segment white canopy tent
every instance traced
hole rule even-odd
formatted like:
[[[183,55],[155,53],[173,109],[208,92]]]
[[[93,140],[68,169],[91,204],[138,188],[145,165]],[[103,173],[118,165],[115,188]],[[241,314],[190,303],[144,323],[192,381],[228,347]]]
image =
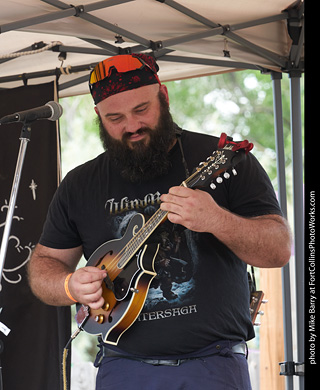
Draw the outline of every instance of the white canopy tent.
[[[72,6],[58,0],[7,0],[2,7],[0,18],[1,27],[0,66],[0,88],[12,88],[19,80],[28,79],[28,83],[46,82],[43,77],[52,75],[60,75],[60,97],[88,92],[87,81],[88,71],[96,63],[107,56],[131,52],[153,52],[159,63],[161,80],[166,81],[243,69],[252,69],[264,71],[288,72],[294,69],[303,70],[303,35],[302,31],[303,17],[303,1],[295,1],[292,5],[290,0],[270,0],[261,2],[229,0],[226,5],[218,1],[196,0],[186,0],[178,2],[171,0],[106,0],[95,2],[91,0],[74,0]],[[63,68],[58,56],[62,51],[68,54]],[[39,50],[37,55],[24,55]]]
[[[290,287],[289,269],[286,265],[283,270],[283,289],[285,340],[285,359],[289,364],[283,367],[283,373],[287,375],[287,389],[293,388],[292,376],[303,373],[304,351],[304,227],[303,200],[303,172],[300,93],[300,77],[304,70],[304,0],[240,0],[217,1],[201,0],[73,0],[73,6],[58,0],[7,0],[2,3],[0,18],[0,88],[12,88],[23,84],[39,84],[58,78],[59,97],[88,93],[88,74],[95,64],[108,56],[136,52],[152,53],[157,59],[160,69],[159,75],[162,82],[245,69],[252,69],[271,74],[274,91],[274,104],[280,204],[286,215],[286,196],[281,97],[281,78],[283,73],[289,73],[291,88],[291,118],[294,191],[294,223],[297,302],[298,363],[293,362]],[[299,382],[300,390],[305,388],[302,374]]]

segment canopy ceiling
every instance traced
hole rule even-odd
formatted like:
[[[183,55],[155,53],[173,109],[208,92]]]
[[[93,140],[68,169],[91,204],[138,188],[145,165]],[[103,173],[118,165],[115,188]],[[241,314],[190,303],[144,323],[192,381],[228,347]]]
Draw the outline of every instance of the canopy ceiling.
[[[106,57],[120,53],[141,52],[152,52],[157,59],[160,67],[160,80],[167,81],[243,69],[252,69],[264,71],[289,72],[295,70],[304,71],[303,51],[303,1],[281,0],[228,0],[227,2],[202,0],[106,0],[96,2],[92,0],[73,0],[73,6],[58,0],[7,0],[2,4],[0,16],[0,88],[10,88],[22,85],[23,81],[32,84],[47,82],[59,75],[60,97],[88,92],[87,82],[89,70],[98,62]],[[63,62],[58,59],[60,52],[68,53]]]

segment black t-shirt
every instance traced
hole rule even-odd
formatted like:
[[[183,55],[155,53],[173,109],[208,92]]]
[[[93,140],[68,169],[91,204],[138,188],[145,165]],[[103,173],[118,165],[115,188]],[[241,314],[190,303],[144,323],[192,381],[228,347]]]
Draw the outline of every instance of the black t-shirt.
[[[247,265],[222,243],[209,233],[197,233],[166,221],[157,228],[148,241],[161,243],[155,262],[156,276],[152,281],[144,307],[134,324],[121,335],[118,347],[127,352],[142,355],[179,355],[196,351],[205,347],[217,340],[249,340],[255,336],[250,319]],[[170,187],[181,184],[186,178],[180,147],[177,142],[170,152],[172,167],[167,175],[141,184],[133,184],[122,179],[113,163],[105,153],[69,172],[59,187],[50,207],[40,243],[48,247],[64,249],[82,245],[86,260],[101,245],[107,241],[122,238],[133,215],[141,212],[147,221],[159,207],[161,193],[167,193]],[[236,168],[237,174],[222,182],[213,190],[208,186],[201,189],[210,193],[218,204],[236,214],[247,217],[269,214],[281,214],[270,180],[255,157],[250,152]],[[218,138],[183,130],[181,137],[184,155],[190,172],[210,155],[217,148]],[[219,220],[213,222],[219,224]]]

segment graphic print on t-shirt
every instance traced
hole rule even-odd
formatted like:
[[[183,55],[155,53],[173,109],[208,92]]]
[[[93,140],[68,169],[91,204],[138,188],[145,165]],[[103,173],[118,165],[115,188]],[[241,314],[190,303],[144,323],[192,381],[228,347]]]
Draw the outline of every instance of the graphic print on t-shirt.
[[[193,276],[197,267],[198,254],[197,256],[196,241],[197,233],[192,232],[179,225],[174,225],[168,221],[164,221],[155,231],[147,241],[149,243],[160,243],[159,251],[154,264],[157,275],[152,281],[144,307],[142,312],[148,312],[152,310],[163,310],[175,306],[185,305],[192,302],[195,283]],[[154,214],[159,206],[160,201],[157,193],[153,195],[148,194],[143,201],[137,200],[129,202],[127,198],[123,198],[120,202],[115,202],[114,199],[106,201],[107,208],[110,213],[110,227],[115,238],[121,238],[124,234],[131,219],[137,212],[142,213],[146,221]]]

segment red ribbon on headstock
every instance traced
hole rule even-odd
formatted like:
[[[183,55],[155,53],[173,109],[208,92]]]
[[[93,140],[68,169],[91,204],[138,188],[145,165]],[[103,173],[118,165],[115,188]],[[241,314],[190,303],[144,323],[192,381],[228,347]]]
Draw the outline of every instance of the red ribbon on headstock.
[[[232,151],[236,151],[240,149],[244,149],[246,154],[247,154],[253,149],[254,145],[247,140],[240,141],[236,142],[232,140],[232,138],[227,136],[225,133],[221,133],[221,135],[218,144],[218,148],[221,149],[227,144],[233,145]]]

